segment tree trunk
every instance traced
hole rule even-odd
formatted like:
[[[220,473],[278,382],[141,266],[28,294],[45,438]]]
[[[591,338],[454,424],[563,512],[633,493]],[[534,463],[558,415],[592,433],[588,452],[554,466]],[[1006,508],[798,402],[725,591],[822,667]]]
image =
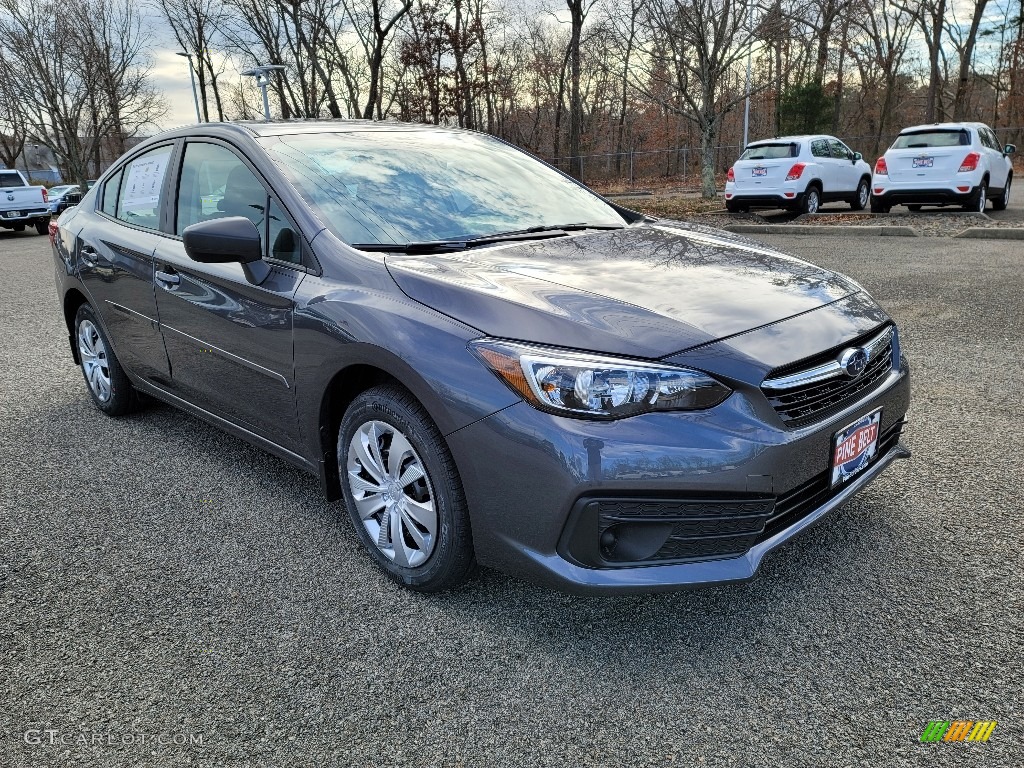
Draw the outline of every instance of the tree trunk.
[[[959,121],[967,118],[969,111],[969,101],[968,94],[973,54],[980,25],[988,0],[976,0],[972,22],[968,32],[968,36],[963,49],[959,69],[959,75],[953,112],[953,119]]]

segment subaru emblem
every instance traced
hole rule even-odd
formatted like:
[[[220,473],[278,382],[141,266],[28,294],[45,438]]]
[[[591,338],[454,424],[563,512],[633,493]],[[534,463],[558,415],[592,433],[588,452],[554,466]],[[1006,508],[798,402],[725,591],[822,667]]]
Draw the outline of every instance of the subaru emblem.
[[[868,362],[868,355],[866,349],[857,347],[845,350],[839,360],[839,363],[846,375],[852,378],[856,378],[861,375],[867,366]]]

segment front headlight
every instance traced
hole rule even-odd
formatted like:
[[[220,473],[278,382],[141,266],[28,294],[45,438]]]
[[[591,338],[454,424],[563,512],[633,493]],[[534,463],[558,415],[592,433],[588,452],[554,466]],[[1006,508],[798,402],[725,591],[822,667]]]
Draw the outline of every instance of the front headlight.
[[[658,363],[630,360],[520,343],[487,339],[471,342],[470,347],[496,374],[529,403],[540,409],[562,415],[602,419],[613,419],[654,411],[706,409],[722,402],[732,392],[729,388],[703,372]]]

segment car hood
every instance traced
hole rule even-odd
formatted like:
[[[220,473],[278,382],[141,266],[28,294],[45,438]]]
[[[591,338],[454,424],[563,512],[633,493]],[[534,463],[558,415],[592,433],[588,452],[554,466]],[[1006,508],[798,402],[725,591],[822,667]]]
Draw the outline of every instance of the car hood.
[[[387,267],[402,290],[411,298],[491,336],[601,352],[651,358],[662,357],[814,310],[861,290],[848,279],[755,242],[719,230],[675,222],[658,221],[612,231],[582,234],[437,255],[387,255]]]

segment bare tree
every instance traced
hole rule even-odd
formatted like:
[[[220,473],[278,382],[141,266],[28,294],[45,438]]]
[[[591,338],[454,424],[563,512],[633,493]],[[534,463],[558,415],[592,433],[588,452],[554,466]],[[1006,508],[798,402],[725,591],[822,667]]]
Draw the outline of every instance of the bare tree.
[[[695,124],[700,133],[702,196],[709,199],[716,196],[714,152],[724,117],[746,97],[742,89],[729,90],[727,86],[737,66],[758,42],[756,7],[753,0],[653,0],[646,16],[650,39],[645,50],[647,65],[641,69],[645,80],[633,83],[637,89],[669,110],[683,116]]]

